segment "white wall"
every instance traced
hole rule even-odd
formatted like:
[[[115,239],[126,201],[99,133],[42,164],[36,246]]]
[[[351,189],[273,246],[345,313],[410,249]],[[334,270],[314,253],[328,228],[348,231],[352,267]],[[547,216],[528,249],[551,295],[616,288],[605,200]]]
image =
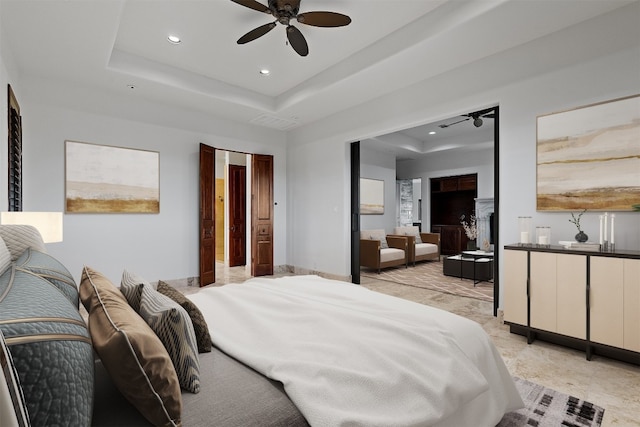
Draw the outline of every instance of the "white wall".
[[[535,122],[538,115],[639,93],[640,89],[640,28],[637,24],[640,5],[636,3],[606,15],[554,34],[517,49],[499,54],[382,97],[308,126],[289,132],[289,146],[304,145],[306,150],[289,153],[289,163],[304,161],[303,157],[314,150],[309,146],[332,147],[435,121],[458,114],[494,105],[500,105],[500,235],[502,244],[517,241],[517,216],[532,215],[536,225],[551,225],[553,241],[570,237],[575,234],[574,227],[567,221],[569,213],[544,213],[535,211]],[[299,218],[304,218],[305,223],[322,221],[326,240],[333,242],[343,241],[347,248],[350,222],[316,215],[312,207],[294,203],[300,217],[291,218],[291,229],[295,235]],[[318,181],[296,169],[290,171],[289,181],[312,193],[322,187],[330,186],[340,194],[333,197],[348,200],[349,188],[348,174]],[[640,218],[637,213],[625,212],[618,215],[616,228],[621,231],[617,239],[619,248],[640,250]],[[351,270],[348,261],[330,266],[335,274],[347,274]],[[349,166],[348,151],[336,149],[333,160]],[[598,216],[594,213],[585,215],[587,234],[593,230]]]
[[[396,162],[395,155],[372,150],[367,148],[365,144],[360,144],[360,177],[365,178],[384,180],[384,214],[380,215],[360,215],[360,230],[380,229],[384,229],[387,234],[392,234],[397,221],[397,200],[396,195],[397,191],[396,180]]]
[[[350,229],[350,171],[348,159],[349,146],[341,141],[325,144],[301,144],[289,147],[287,151],[288,166],[287,186],[289,203],[288,210],[288,247],[287,258],[290,265],[304,269],[332,274],[343,277],[349,275],[351,249],[349,233],[342,231]]]
[[[167,280],[198,276],[198,219],[199,205],[198,174],[199,142],[219,148],[274,155],[274,196],[276,201],[274,233],[274,265],[286,264],[286,162],[284,142],[265,133],[262,137],[257,132],[253,141],[244,140],[153,125],[65,109],[39,103],[36,92],[22,98],[24,122],[23,152],[24,186],[24,210],[41,211],[64,211],[64,143],[66,139],[102,144],[158,151],[160,155],[160,214],[64,214],[64,242],[48,245],[48,251],[65,265],[78,280],[83,264],[93,267],[118,283],[125,267],[151,281],[161,279]]]

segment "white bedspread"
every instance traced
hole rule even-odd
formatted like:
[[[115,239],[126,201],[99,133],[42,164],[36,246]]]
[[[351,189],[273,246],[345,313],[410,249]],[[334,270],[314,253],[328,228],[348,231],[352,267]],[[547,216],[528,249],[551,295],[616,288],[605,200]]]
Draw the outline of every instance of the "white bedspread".
[[[292,276],[276,279],[255,278],[244,283],[204,289],[188,296],[201,310],[208,324],[214,345],[268,377],[282,382],[288,395],[312,426],[416,426],[421,425],[494,426],[504,413],[522,406],[522,402],[500,356],[482,328],[474,322],[441,310],[371,291],[357,285],[310,276]]]

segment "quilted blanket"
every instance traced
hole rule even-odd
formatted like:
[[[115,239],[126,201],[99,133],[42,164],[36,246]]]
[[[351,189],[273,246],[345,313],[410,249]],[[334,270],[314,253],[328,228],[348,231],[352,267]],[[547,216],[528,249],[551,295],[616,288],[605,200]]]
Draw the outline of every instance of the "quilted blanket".
[[[310,276],[294,276],[275,279],[253,279],[245,283],[205,289],[188,297],[201,309],[209,326],[214,345],[268,377],[282,382],[289,396],[312,426],[331,426],[354,425],[381,426],[454,425],[472,420],[483,425],[495,425],[506,411],[519,407],[522,403],[502,360],[481,327],[474,322],[440,310],[370,291],[357,285]]]

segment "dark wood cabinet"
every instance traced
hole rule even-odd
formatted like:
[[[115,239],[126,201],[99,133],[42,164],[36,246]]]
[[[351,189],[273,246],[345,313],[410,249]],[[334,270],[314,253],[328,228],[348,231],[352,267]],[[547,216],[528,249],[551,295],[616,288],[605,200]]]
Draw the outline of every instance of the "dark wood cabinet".
[[[458,189],[458,179],[454,178],[450,178],[448,179],[443,179],[441,180],[440,191],[445,192],[457,191]]]
[[[458,179],[458,190],[462,191],[466,190],[470,190],[475,192],[477,188],[477,177],[474,173],[474,175],[470,175],[460,176]]]
[[[461,225],[433,225],[431,229],[433,233],[440,233],[441,255],[455,255],[461,253],[462,250],[465,250],[468,240]]]
[[[470,216],[475,213],[475,199],[477,195],[477,174],[462,175],[436,178],[432,178],[430,195],[431,231],[441,234],[441,254],[446,255],[455,255],[467,249],[468,239],[461,224],[462,217],[469,221]]]

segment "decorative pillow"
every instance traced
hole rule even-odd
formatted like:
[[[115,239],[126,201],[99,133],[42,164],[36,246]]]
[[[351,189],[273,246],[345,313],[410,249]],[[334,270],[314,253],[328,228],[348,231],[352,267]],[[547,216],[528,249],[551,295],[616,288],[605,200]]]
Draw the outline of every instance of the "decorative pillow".
[[[19,258],[15,262],[17,268],[28,271],[48,281],[60,290],[71,302],[77,309],[79,306],[79,298],[77,286],[73,277],[66,267],[50,255],[28,247]]]
[[[167,296],[184,308],[191,319],[196,337],[199,353],[211,352],[212,348],[212,342],[207,324],[202,313],[196,305],[183,294],[168,284],[162,281],[158,281],[157,291],[162,294]]]
[[[410,236],[415,236],[415,244],[419,244],[423,243],[421,237],[420,233],[419,232],[417,233],[406,232],[405,235]]]
[[[386,234],[384,230],[380,229],[378,230],[370,230],[366,232],[366,237],[364,238],[375,240],[379,240],[381,243],[381,249],[385,249],[389,248],[386,238]]]
[[[0,425],[15,425],[19,427],[26,427],[30,426],[29,418],[25,400],[18,375],[11,355],[5,343],[4,336],[0,329]]]
[[[168,297],[156,291],[149,285],[143,285],[140,306],[140,314],[153,330],[164,345],[173,363],[181,387],[193,393],[198,393],[200,389],[200,369],[195,335],[192,323],[186,311],[178,304]]]
[[[0,235],[11,255],[12,261],[14,261],[29,247],[33,248],[41,252],[47,253],[45,247],[42,237],[39,232],[34,226],[28,225],[0,225]]]
[[[11,256],[11,254],[6,246],[6,245],[2,239],[0,237],[0,274],[2,273],[10,267],[12,261]]]
[[[94,354],[87,326],[79,312],[59,290],[49,282],[32,273],[13,267],[0,276],[0,327],[10,350],[20,381],[27,406],[30,420],[33,425],[90,425],[92,416],[94,383]]]
[[[394,234],[410,236],[415,236],[415,244],[419,244],[423,243],[422,238],[421,240],[420,230],[418,226],[402,226],[400,227],[395,227],[394,230]]]
[[[132,273],[125,269],[123,273],[120,286],[120,290],[128,302],[135,311],[139,313],[140,305],[140,301],[142,290],[144,284],[149,284],[146,280],[133,273]]]
[[[146,323],[133,309],[119,290],[104,275],[84,266],[80,286],[80,299],[89,313],[89,328],[95,349],[111,378],[124,397],[132,403],[152,424],[160,426],[181,424],[182,401],[178,379],[169,355],[160,340]]]

